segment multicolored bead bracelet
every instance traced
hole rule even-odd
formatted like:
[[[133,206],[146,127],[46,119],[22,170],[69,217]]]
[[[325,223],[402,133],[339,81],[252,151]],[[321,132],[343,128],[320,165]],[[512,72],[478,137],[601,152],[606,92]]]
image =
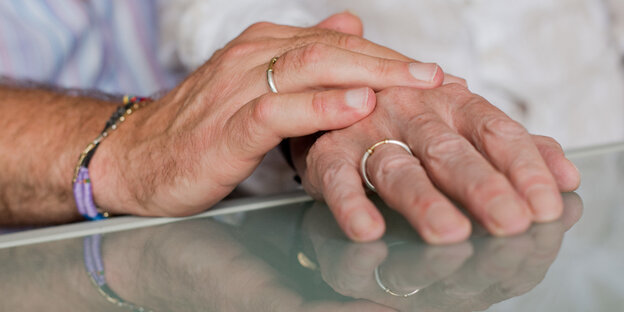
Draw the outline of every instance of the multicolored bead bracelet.
[[[88,166],[97,148],[103,139],[107,137],[110,131],[117,129],[119,124],[125,121],[126,117],[145,105],[151,101],[150,98],[124,96],[123,103],[111,116],[100,135],[84,149],[79,158],[78,163],[75,169],[72,182],[73,186],[73,193],[78,210],[81,215],[90,220],[98,220],[106,218],[109,216],[108,212],[101,211],[94,203],[90,176]]]

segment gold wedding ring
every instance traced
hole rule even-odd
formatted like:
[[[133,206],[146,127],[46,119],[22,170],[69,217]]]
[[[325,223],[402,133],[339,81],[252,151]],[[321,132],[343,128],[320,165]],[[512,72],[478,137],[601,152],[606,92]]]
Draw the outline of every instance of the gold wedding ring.
[[[393,144],[397,145],[401,147],[405,150],[412,156],[414,155],[408,145],[403,142],[396,140],[389,139],[385,139],[374,144],[366,150],[361,160],[360,164],[361,174],[363,178],[365,183],[369,189],[376,192],[376,188],[372,184],[367,176],[366,169],[366,163],[368,159],[374,152],[375,148],[376,148],[384,144]]]
[[[270,62],[267,70],[266,71],[267,80],[270,90],[274,93],[278,93],[274,79],[273,74],[273,67],[276,62],[278,59],[278,57],[273,57]]]

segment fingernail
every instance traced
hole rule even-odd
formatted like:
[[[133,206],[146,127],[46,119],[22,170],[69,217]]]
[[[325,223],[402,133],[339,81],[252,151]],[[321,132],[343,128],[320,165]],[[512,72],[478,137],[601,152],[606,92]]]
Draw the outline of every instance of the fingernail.
[[[432,82],[434,78],[437,73],[439,67],[435,64],[431,63],[410,63],[409,66],[409,71],[413,77],[419,80],[427,82]]]
[[[370,215],[366,211],[358,210],[352,214],[349,221],[349,225],[351,233],[359,239],[365,239],[368,233],[370,233],[374,224],[374,222]]]
[[[368,102],[369,90],[368,88],[360,88],[356,89],[348,90],[345,95],[346,103],[349,107],[357,109],[361,109],[366,107]]]
[[[446,242],[450,240],[457,241],[466,238],[470,230],[468,221],[461,217],[454,207],[447,205],[436,205],[429,208],[426,215],[426,221],[433,234],[441,238]]]
[[[539,222],[547,222],[552,221],[560,217],[563,209],[563,204],[561,196],[559,192],[546,185],[536,185],[527,190],[526,194],[534,216],[534,219]]]
[[[520,233],[526,230],[530,224],[531,218],[523,205],[516,199],[510,196],[499,196],[488,203],[486,207],[486,213],[488,213],[490,218],[494,224],[495,235],[508,235]]]

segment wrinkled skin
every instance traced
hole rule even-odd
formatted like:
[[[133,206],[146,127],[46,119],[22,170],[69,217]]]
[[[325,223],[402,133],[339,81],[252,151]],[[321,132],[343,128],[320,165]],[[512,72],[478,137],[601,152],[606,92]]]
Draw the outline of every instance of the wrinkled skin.
[[[414,158],[397,145],[385,144],[378,147],[367,162],[367,174],[383,200],[405,217],[427,242],[436,244],[463,241],[471,234],[470,221],[450,200],[458,202],[493,234],[503,236],[524,232],[532,222],[550,222],[560,217],[563,207],[560,191],[571,191],[579,186],[579,174],[573,164],[566,159],[560,146],[551,138],[530,135],[521,125],[511,119],[491,104],[459,84],[450,84],[435,89],[423,90],[401,87],[385,89],[377,94],[377,105],[373,113],[351,127],[322,134],[307,151],[308,142],[304,139],[292,144],[306,190],[315,197],[326,201],[344,232],[351,238],[358,241],[370,241],[379,238],[385,230],[383,218],[375,206],[366,196],[359,172],[360,159],[368,147],[381,140],[388,138],[407,142],[414,154]]]

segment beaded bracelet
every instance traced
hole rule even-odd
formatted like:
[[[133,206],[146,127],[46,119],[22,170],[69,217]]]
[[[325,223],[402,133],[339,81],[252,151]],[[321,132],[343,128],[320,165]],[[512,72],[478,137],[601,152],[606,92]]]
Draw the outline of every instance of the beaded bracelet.
[[[103,139],[107,137],[110,131],[116,130],[119,124],[125,121],[126,117],[145,105],[150,102],[150,98],[124,96],[122,105],[115,111],[107,122],[103,130],[99,136],[84,149],[79,158],[78,163],[74,171],[73,181],[72,179],[74,197],[79,213],[86,218],[90,220],[100,220],[109,217],[108,212],[102,211],[95,205],[93,198],[91,182],[88,166],[97,148]]]

